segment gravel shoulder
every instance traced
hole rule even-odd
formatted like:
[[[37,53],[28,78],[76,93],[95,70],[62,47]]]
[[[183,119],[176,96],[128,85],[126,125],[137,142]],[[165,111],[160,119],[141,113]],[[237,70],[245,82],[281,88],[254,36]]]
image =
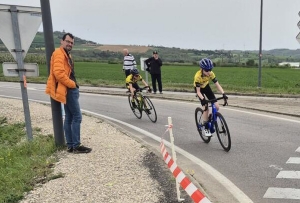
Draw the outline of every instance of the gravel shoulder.
[[[81,135],[82,143],[94,149],[90,154],[74,154],[63,151],[58,151],[57,154],[59,160],[54,167],[54,174],[64,174],[64,177],[52,180],[44,184],[36,186],[34,190],[29,192],[20,203],[38,203],[45,202],[49,203],[66,202],[92,202],[137,203],[141,202],[146,203],[167,203],[178,202],[176,194],[175,180],[163,160],[161,156],[146,145],[120,131],[109,123],[97,118],[83,115]],[[33,102],[29,102],[32,126],[41,128],[41,134],[53,134],[53,127],[51,110],[50,106]],[[0,115],[6,117],[10,123],[17,122],[24,122],[24,117],[22,101],[13,99],[0,98]],[[193,202],[185,191],[181,191],[182,198],[187,202]]]

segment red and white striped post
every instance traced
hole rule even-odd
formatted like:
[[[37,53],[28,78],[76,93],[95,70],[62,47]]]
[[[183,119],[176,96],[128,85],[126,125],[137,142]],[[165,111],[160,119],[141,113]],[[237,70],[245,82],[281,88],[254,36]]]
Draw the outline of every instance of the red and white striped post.
[[[168,121],[169,131],[171,146],[173,159],[175,164],[176,164],[177,159],[175,149],[174,142],[174,138],[172,130],[172,126],[173,126],[172,122],[172,118],[170,117],[168,117]],[[180,197],[180,192],[179,187],[180,185],[177,179],[176,180],[176,184],[177,198],[178,202],[181,202],[185,200],[181,198]]]
[[[172,132],[172,128],[173,126],[171,117],[168,117],[168,127],[167,131],[171,132],[170,133],[170,137],[172,152],[174,159],[170,156],[165,147],[164,142],[163,135],[162,137],[160,147],[163,158],[168,167],[172,173],[176,180],[177,198],[179,203],[180,202],[185,200],[181,199],[180,196],[179,183],[181,186],[187,193],[192,199],[195,203],[211,203],[211,201],[203,195],[201,191],[189,180],[178,166],[177,167],[176,161],[176,157],[174,141],[174,137]]]

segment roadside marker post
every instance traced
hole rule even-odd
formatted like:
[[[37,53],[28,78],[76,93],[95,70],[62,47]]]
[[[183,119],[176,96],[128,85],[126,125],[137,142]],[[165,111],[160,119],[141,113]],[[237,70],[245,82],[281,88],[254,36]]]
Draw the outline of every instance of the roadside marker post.
[[[176,164],[177,159],[174,145],[174,138],[172,128],[173,124],[172,123],[172,118],[170,117],[168,117],[168,121],[169,131],[171,146],[173,159],[175,164]],[[181,202],[185,200],[183,199],[181,199],[180,196],[179,183],[177,179],[176,180],[176,184],[177,198],[178,202]]]
[[[177,199],[179,203],[180,202],[184,201],[184,199],[181,199],[180,196],[179,183],[181,186],[187,193],[192,199],[195,203],[211,203],[211,202],[188,178],[177,165],[176,162],[176,155],[175,151],[174,138],[172,130],[173,126],[171,117],[168,117],[168,124],[167,126],[168,128],[162,136],[161,140],[160,149],[164,160],[168,167],[172,173],[176,180]],[[172,158],[167,151],[165,146],[163,137],[164,135],[168,130],[170,133],[170,137],[172,152],[174,159],[172,159]]]

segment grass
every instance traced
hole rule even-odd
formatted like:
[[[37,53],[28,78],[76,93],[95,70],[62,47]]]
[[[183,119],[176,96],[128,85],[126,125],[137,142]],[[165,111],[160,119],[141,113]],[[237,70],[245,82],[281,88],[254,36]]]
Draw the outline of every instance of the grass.
[[[6,118],[0,117],[0,192],[0,202],[7,203],[12,203],[17,202],[23,198],[24,193],[30,191],[38,183],[43,183],[51,179],[62,177],[62,173],[51,177],[52,167],[56,159],[53,155],[57,149],[55,146],[53,136],[36,135],[33,141],[30,142],[26,141],[26,133],[24,130],[25,124],[20,123],[12,124],[7,124]],[[36,134],[40,129],[34,129]]]
[[[258,68],[232,67],[215,67],[214,70],[218,80],[226,92],[234,94],[238,93],[249,94],[288,94],[295,95],[300,93],[299,69],[285,68],[269,68],[263,67],[261,71],[261,87],[258,89]],[[125,76],[122,70],[122,64],[110,64],[86,62],[76,62],[75,67],[77,80],[80,85],[102,86],[111,87],[124,87],[125,83]],[[162,67],[162,81],[164,90],[177,91],[193,91],[193,80],[194,74],[200,69],[196,66],[178,65],[166,65]],[[27,82],[40,83],[45,83],[47,78],[48,72],[46,65],[40,65],[39,69],[40,77],[34,78],[27,78]],[[0,71],[0,81],[18,81],[18,78],[4,77],[1,68]],[[151,76],[148,74],[148,80],[151,85]],[[141,74],[145,79],[145,72],[141,70]],[[213,84],[211,85],[214,91],[216,91]]]

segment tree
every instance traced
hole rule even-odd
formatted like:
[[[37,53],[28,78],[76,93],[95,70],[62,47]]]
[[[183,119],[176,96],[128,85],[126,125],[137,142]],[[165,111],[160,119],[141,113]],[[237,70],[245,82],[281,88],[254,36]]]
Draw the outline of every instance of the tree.
[[[254,66],[255,65],[255,61],[253,59],[249,59],[248,61],[247,59],[246,65],[249,66]]]

